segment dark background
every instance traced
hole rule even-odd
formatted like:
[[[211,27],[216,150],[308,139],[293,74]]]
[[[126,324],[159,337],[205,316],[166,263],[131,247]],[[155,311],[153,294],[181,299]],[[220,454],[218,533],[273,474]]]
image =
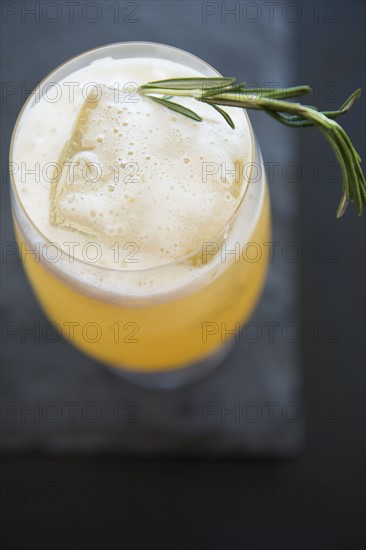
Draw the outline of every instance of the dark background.
[[[301,313],[303,326],[332,322],[338,325],[338,341],[330,345],[307,338],[302,342],[306,404],[312,413],[307,425],[307,446],[302,456],[292,460],[221,460],[179,461],[108,458],[47,457],[18,455],[4,458],[2,466],[2,534],[6,549],[155,548],[293,550],[357,550],[364,547],[365,537],[364,465],[365,329],[365,219],[358,219],[352,206],[341,221],[334,218],[340,190],[340,170],[333,171],[334,158],[322,136],[309,129],[299,132],[300,157],[303,170],[299,188],[300,200],[299,235],[303,250],[311,250],[301,261]],[[95,24],[80,18],[81,1],[75,11],[75,25],[63,21],[53,24],[44,19],[35,24],[25,21],[17,25],[11,17],[2,18],[2,66],[12,64],[12,75],[32,88],[58,64],[83,50],[107,43],[128,40],[150,40],[182,47],[213,64],[220,72],[248,79],[246,75],[260,72],[263,55],[272,65],[285,62],[276,58],[277,45],[261,29],[261,21],[253,22],[254,12],[242,12],[238,21],[221,19],[223,2],[212,2],[220,11],[202,24],[202,2],[120,2],[120,21],[113,23],[112,1],[97,2],[103,9],[103,18]],[[290,56],[296,58],[294,81],[315,84],[315,103],[325,110],[340,104],[355,88],[365,87],[365,3],[361,1],[335,2],[280,2],[275,23],[293,35]],[[365,159],[365,103],[363,98],[343,122],[361,156]],[[15,97],[2,104],[2,123],[8,139],[22,99]],[[238,57],[233,59],[231,51],[240,51],[241,42],[243,67],[238,75]],[[257,117],[251,117],[260,143],[266,125],[256,126]],[[335,243],[336,263],[329,261],[329,243]],[[262,10],[262,19],[270,17],[264,3],[252,2]],[[1,2],[21,9],[22,3],[31,6],[35,2]],[[2,140],[2,163],[6,162],[8,144]],[[336,422],[329,422],[329,403],[333,404]],[[140,21],[135,23],[126,21],[136,5],[139,12],[130,16]],[[258,38],[248,43],[244,36],[256,34],[258,28]],[[314,257],[314,243],[319,243],[320,258]]]

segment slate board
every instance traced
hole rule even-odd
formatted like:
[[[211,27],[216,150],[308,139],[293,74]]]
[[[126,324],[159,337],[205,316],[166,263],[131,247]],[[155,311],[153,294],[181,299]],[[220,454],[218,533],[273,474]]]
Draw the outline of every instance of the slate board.
[[[287,242],[296,242],[297,186],[283,178],[282,169],[290,162],[298,162],[296,135],[260,113],[250,114],[265,161],[279,163],[270,182],[274,233],[273,240],[280,243],[270,268],[263,296],[251,321],[263,331],[257,342],[249,342],[244,338],[235,345],[222,365],[198,381],[175,390],[161,391],[142,388],[123,380],[101,365],[90,360],[62,340],[53,344],[43,341],[37,344],[31,334],[21,342],[21,322],[30,328],[36,323],[44,324],[46,320],[35,299],[16,256],[11,256],[3,264],[2,323],[15,323],[17,334],[2,340],[2,450],[7,452],[84,453],[153,456],[243,456],[286,457],[298,454],[304,446],[304,421],[302,411],[302,379],[300,359],[300,339],[291,343],[282,333],[290,323],[299,323],[298,290],[299,264],[286,261],[281,253]],[[242,80],[280,82],[284,84],[295,79],[292,26],[280,19],[271,22],[264,18],[252,26],[242,26],[228,19],[224,25],[218,18],[202,23],[201,3],[179,2],[140,2],[139,23],[123,27],[123,33],[106,18],[99,23],[97,39],[93,27],[78,21],[78,36],[69,35],[67,23],[61,21],[52,26],[46,22],[25,27],[15,18],[6,25],[4,39],[11,49],[4,69],[6,81],[26,81],[29,89],[57,64],[81,51],[105,43],[124,40],[151,40],[181,47],[209,61],[219,70]],[[6,104],[3,117],[8,139],[21,105],[19,98],[11,97]],[[3,186],[3,240],[8,243],[15,241],[11,224],[7,187]],[[29,37],[39,33],[45,40],[52,29],[53,37],[46,55],[42,55],[42,41],[29,43]],[[269,337],[267,322],[276,322],[273,342]],[[24,56],[25,48],[31,48],[30,63]]]

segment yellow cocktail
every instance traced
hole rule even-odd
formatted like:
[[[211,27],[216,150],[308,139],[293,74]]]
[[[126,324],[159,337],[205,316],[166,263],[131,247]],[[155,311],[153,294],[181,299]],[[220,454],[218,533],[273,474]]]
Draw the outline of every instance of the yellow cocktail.
[[[15,227],[25,269],[41,305],[62,334],[83,351],[106,364],[135,373],[166,373],[204,364],[221,355],[241,323],[248,319],[258,299],[267,269],[267,246],[270,239],[269,200],[262,161],[245,111],[229,109],[237,127],[233,131],[209,105],[202,105],[205,122],[199,123],[177,116],[137,93],[137,85],[147,81],[183,76],[211,76],[217,74],[211,67],[188,53],[167,46],[144,43],[125,43],[100,48],[77,57],[53,72],[26,103],[14,132],[11,161]]]

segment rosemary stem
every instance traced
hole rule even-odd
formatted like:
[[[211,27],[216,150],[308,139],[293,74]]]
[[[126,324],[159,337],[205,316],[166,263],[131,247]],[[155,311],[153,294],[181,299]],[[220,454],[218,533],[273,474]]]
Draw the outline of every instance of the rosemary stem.
[[[346,132],[334,119],[346,113],[360,97],[361,89],[357,90],[346,100],[338,111],[321,112],[314,107],[287,100],[312,91],[309,86],[302,86],[286,88],[262,88],[252,89],[246,88],[246,83],[236,83],[235,78],[182,78],[151,82],[139,87],[139,91],[164,106],[198,122],[203,120],[198,114],[184,106],[170,101],[173,96],[190,97],[200,102],[210,105],[220,113],[232,129],[236,129],[234,123],[229,114],[217,106],[226,106],[258,110],[262,110],[276,120],[288,126],[297,127],[316,126],[326,138],[338,160],[342,173],[343,187],[341,199],[337,211],[337,218],[343,214],[350,199],[356,202],[358,214],[362,214],[362,207],[366,202],[366,182],[360,165],[361,159]]]
[[[192,97],[196,99],[200,98],[202,94],[202,90],[199,89],[195,90],[182,90],[167,88],[149,88],[144,86],[139,88],[139,92],[144,95],[147,94],[170,95],[171,96]]]

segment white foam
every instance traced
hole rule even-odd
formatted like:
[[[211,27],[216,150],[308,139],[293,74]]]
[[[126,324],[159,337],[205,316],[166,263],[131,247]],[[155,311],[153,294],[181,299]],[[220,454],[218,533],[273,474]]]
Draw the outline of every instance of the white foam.
[[[14,145],[13,162],[22,167],[15,175],[15,184],[25,210],[40,232],[67,253],[72,249],[75,260],[90,260],[91,254],[90,241],[97,243],[96,260],[89,265],[77,261],[65,268],[63,261],[50,267],[104,292],[123,294],[159,293],[168,289],[176,289],[196,278],[199,271],[215,271],[212,263],[195,267],[189,261],[172,267],[171,264],[200,249],[203,242],[209,242],[222,230],[239,205],[246,188],[242,175],[252,158],[250,130],[244,112],[233,108],[227,108],[237,127],[233,131],[215,110],[190,98],[180,98],[175,100],[197,111],[205,121],[199,123],[175,113],[136,92],[128,84],[175,77],[200,75],[196,71],[174,62],[155,58],[112,59],[105,57],[70,75],[58,83],[59,99],[55,103],[41,97],[21,119]],[[94,91],[92,83],[96,83],[101,96],[92,110],[90,102],[87,120],[78,136],[78,117]],[[60,163],[60,159],[79,163],[70,182],[70,175],[64,166],[61,176],[52,180],[52,164]],[[101,167],[101,173],[90,173],[87,181],[80,175],[83,163],[92,161]],[[170,264],[163,277],[146,273],[146,269]],[[119,272],[130,272],[142,269],[141,276],[130,275],[121,288]],[[25,174],[25,169],[33,170],[38,166],[38,175]],[[74,97],[70,102],[70,83],[78,83],[72,86]],[[98,272],[98,267],[113,269],[114,275],[106,269]],[[206,175],[207,170],[215,171],[214,175]],[[109,87],[119,88],[119,95]]]

